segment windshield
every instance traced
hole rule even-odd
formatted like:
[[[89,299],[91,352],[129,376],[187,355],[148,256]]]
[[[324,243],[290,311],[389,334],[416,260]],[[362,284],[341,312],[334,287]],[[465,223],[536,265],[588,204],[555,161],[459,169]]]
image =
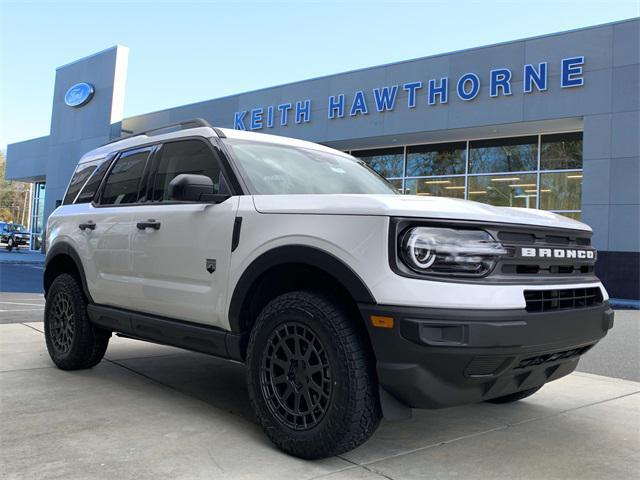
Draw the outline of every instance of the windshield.
[[[18,224],[11,224],[9,225],[8,225],[10,230],[14,232],[21,233],[26,232],[26,228],[22,225]]]
[[[369,168],[365,163],[350,156],[304,148],[234,139],[225,139],[225,143],[240,167],[243,175],[253,194],[397,194],[398,192],[382,177]]]

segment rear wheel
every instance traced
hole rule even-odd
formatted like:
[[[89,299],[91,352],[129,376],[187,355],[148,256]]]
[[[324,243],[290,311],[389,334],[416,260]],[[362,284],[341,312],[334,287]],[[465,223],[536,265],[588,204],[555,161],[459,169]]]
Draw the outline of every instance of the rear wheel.
[[[73,370],[91,368],[101,361],[106,351],[111,333],[97,327],[90,323],[86,309],[87,303],[81,288],[76,278],[68,274],[61,274],[53,282],[48,292],[45,307],[44,329],[47,347],[50,357],[56,366],[64,370]]]
[[[378,426],[381,416],[374,366],[362,337],[336,302],[318,293],[301,291],[283,294],[269,303],[260,314],[251,335],[248,350],[248,385],[251,401],[258,419],[271,441],[287,453],[306,459],[321,458],[339,454],[352,449],[365,442]]]
[[[541,386],[543,385],[511,394],[505,396],[499,397],[493,399],[487,400],[487,402],[497,404],[503,404],[510,403],[524,399],[534,394],[543,387]]]

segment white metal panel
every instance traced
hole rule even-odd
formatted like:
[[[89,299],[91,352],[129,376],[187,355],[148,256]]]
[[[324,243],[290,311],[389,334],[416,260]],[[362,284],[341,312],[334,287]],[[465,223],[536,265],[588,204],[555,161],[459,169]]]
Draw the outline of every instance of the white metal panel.
[[[409,195],[360,195],[257,195],[253,197],[257,211],[264,213],[344,215],[400,216],[440,219],[449,219],[518,224],[573,229],[591,231],[590,227],[573,219],[542,210],[506,207],[497,207],[482,203],[459,199],[440,197],[432,197]]]

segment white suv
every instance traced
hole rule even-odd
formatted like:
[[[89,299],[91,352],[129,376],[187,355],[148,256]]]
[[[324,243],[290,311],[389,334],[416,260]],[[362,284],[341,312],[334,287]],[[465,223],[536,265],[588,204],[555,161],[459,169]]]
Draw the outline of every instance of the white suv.
[[[594,274],[595,256],[589,226],[545,211],[497,207],[455,199],[402,195],[362,162],[342,152],[308,142],[267,135],[215,128],[199,119],[116,140],[82,156],[61,206],[49,217],[47,231],[45,336],[49,353],[57,367],[70,370],[93,367],[102,359],[112,332],[247,363],[248,390],[257,418],[271,440],[285,451],[307,459],[339,454],[362,444],[377,428],[381,417],[402,418],[413,408],[436,408],[477,401],[509,402],[528,397],[548,382],[573,372],[581,355],[595,345],[614,324],[606,291]]]

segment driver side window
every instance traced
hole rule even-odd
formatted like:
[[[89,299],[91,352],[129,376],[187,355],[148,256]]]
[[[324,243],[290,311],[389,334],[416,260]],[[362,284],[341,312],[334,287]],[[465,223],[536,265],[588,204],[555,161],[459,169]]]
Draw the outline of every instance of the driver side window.
[[[171,201],[169,190],[169,184],[175,177],[181,174],[194,174],[207,176],[212,179],[215,194],[225,190],[226,186],[222,174],[219,160],[206,143],[199,140],[186,140],[164,144],[160,152],[160,158],[155,176],[152,201]]]

